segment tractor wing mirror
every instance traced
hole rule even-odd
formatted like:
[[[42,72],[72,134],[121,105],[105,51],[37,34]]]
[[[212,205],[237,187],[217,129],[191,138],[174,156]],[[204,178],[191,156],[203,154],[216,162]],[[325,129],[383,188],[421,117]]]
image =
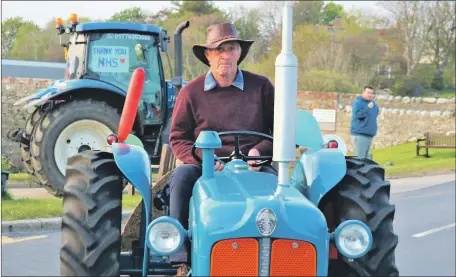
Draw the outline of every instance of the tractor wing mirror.
[[[135,45],[135,54],[138,62],[140,62],[144,61],[145,57],[144,55],[144,51],[141,44],[139,44],[139,43]]]
[[[118,129],[118,142],[124,142],[131,132],[137,113],[139,102],[141,98],[143,88],[145,79],[145,70],[142,68],[137,68],[133,72],[128,90],[123,109]]]

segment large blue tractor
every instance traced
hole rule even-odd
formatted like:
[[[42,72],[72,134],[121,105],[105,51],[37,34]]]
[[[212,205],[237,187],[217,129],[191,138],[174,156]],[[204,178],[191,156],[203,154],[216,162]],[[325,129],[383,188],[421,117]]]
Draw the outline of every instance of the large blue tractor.
[[[92,149],[105,151],[109,149],[106,138],[109,134],[114,133],[117,129],[127,90],[134,69],[141,67],[147,71],[144,90],[133,131],[142,141],[153,164],[159,164],[162,145],[168,141],[169,121],[173,109],[174,99],[183,83],[182,78],[182,47],[181,32],[190,25],[186,21],[177,27],[175,35],[175,74],[173,80],[165,80],[165,71],[161,53],[168,55],[168,44],[170,40],[166,30],[156,26],[148,24],[117,22],[98,22],[80,23],[76,14],[71,15],[68,26],[64,26],[61,17],[56,20],[58,35],[68,37],[68,43],[64,44],[67,60],[64,79],[53,81],[50,86],[16,102],[15,105],[23,105],[23,109],[34,108],[24,127],[10,132],[10,138],[20,141],[21,157],[26,171],[34,177],[35,181],[45,187],[49,192],[58,197],[62,197],[65,170],[68,158],[83,151]]]
[[[292,5],[283,6],[283,48],[276,61],[274,136],[243,130],[224,131],[208,130],[201,132],[193,147],[194,158],[201,161],[203,174],[194,185],[190,206],[188,231],[167,213],[157,217],[153,209],[167,211],[166,200],[160,208],[153,200],[158,196],[152,193],[150,160],[140,141],[130,131],[133,127],[127,114],[135,114],[142,91],[141,77],[144,73],[142,69],[135,69],[127,97],[128,105],[123,111],[118,133],[108,137],[112,152],[90,150],[74,155],[69,159],[65,178],[63,210],[61,257],[61,276],[120,276],[174,275],[178,273],[168,258],[186,243],[191,249],[190,269],[187,275],[196,276],[399,276],[395,261],[395,248],[399,240],[393,231],[394,206],[389,201],[390,184],[384,179],[384,170],[371,160],[345,156],[340,138],[326,143],[314,117],[309,112],[296,110],[297,92],[297,60],[292,51]],[[122,192],[125,179],[134,185],[143,198],[138,240],[131,244],[131,251],[121,252]],[[234,136],[237,143],[245,135],[261,136],[274,142],[274,156],[246,157],[239,152],[239,145],[234,145],[235,153],[230,157],[216,157],[215,150],[221,147],[220,136]],[[246,159],[262,160],[277,163],[278,176],[250,170]],[[305,149],[297,161],[290,178],[288,165],[296,160],[296,145]],[[225,170],[214,172],[214,163],[216,159],[225,163]],[[203,151],[201,157],[196,154],[197,147]]]

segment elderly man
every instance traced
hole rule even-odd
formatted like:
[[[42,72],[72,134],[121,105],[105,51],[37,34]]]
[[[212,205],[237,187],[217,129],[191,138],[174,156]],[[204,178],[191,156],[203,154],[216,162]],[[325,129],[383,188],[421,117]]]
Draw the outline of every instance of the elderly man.
[[[368,158],[369,154],[369,150],[371,146],[373,138],[377,132],[377,119],[379,112],[378,105],[375,103],[374,98],[373,88],[369,86],[365,86],[361,95],[357,97],[352,107],[351,132],[351,137],[356,156],[363,158]]]
[[[202,75],[189,82],[180,92],[174,109],[170,134],[170,145],[176,158],[184,164],[176,168],[170,182],[170,216],[178,219],[184,228],[188,228],[189,202],[192,192],[193,186],[202,173],[202,169],[200,163],[194,159],[191,152],[192,146],[202,130],[226,131],[239,130],[249,130],[272,135],[273,124],[274,90],[273,85],[266,77],[239,69],[238,65],[244,60],[253,42],[239,39],[234,25],[229,23],[211,25],[207,31],[207,44],[194,45],[193,52],[198,59],[210,68],[207,74]],[[272,142],[261,138],[245,136],[240,138],[241,151],[251,156],[263,156],[272,155]],[[185,274],[187,270],[188,256],[188,248],[184,246],[181,252],[171,257],[172,262],[181,263],[177,274]],[[222,137],[222,148],[215,151],[216,156],[229,156],[234,148],[234,141],[232,137]],[[259,170],[277,175],[277,171],[270,165],[263,165],[260,169],[251,166],[250,170]],[[217,171],[223,170],[224,166],[220,162],[216,162],[213,168]]]

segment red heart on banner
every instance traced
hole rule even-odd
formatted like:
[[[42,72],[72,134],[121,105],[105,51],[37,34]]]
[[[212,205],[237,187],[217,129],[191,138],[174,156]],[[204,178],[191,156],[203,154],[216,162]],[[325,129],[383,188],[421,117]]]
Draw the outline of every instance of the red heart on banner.
[[[121,63],[124,63],[125,61],[124,57],[123,59],[122,57],[120,60]]]

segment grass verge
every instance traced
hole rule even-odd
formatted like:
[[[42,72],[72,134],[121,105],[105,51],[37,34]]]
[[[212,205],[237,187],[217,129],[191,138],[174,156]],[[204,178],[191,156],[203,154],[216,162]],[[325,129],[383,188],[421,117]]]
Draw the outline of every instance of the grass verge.
[[[397,146],[380,149],[372,149],[373,160],[385,168],[387,178],[429,174],[447,172],[456,170],[455,160],[456,158],[456,149],[429,149],[430,159],[423,156],[416,156],[416,143],[406,143]],[[424,154],[424,150],[422,149],[420,154]],[[393,163],[390,167],[387,163]]]
[[[62,199],[56,198],[42,199],[30,198],[14,199],[7,191],[2,197],[2,206],[1,211],[2,217],[2,221],[43,218],[58,217],[62,216]],[[125,195],[124,193],[122,202],[123,210],[133,210],[141,200],[141,195]]]
[[[30,181],[32,180],[32,176],[30,174],[26,173],[10,173],[9,176],[8,180],[17,181]]]
[[[32,175],[31,175],[27,173],[10,173],[9,176],[8,180],[16,181],[27,182],[32,181],[33,178]],[[154,179],[159,175],[157,173],[153,173],[152,176],[153,180]]]

